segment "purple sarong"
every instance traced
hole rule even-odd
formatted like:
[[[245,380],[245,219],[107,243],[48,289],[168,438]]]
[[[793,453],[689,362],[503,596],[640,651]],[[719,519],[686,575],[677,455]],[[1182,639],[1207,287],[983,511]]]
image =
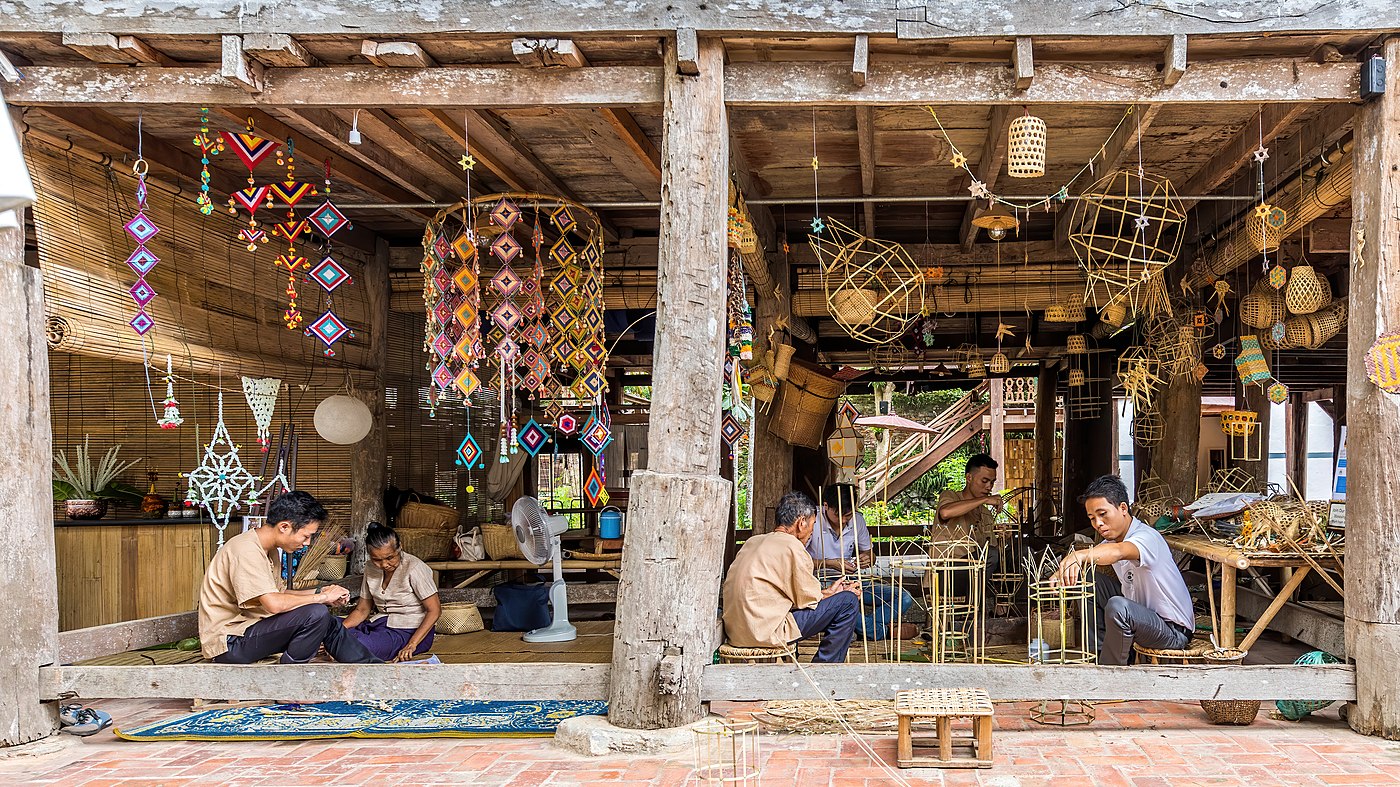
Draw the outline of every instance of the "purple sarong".
[[[373,620],[365,621],[347,631],[377,657],[386,662],[392,660],[408,643],[414,633],[414,629],[391,628],[387,624],[387,616]],[[422,654],[431,648],[434,638],[434,632],[430,630],[413,655]]]

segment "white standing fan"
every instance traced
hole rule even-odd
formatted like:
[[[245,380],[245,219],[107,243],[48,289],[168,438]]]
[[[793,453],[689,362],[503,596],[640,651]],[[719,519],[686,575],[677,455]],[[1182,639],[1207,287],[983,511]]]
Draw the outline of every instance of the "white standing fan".
[[[553,622],[547,627],[530,631],[523,635],[524,642],[541,643],[572,641],[577,638],[577,631],[568,619],[566,586],[562,574],[562,553],[560,536],[569,528],[566,517],[546,514],[537,498],[522,497],[513,505],[511,517],[514,535],[525,558],[539,567],[552,558],[554,579],[550,588],[549,599],[553,615]]]

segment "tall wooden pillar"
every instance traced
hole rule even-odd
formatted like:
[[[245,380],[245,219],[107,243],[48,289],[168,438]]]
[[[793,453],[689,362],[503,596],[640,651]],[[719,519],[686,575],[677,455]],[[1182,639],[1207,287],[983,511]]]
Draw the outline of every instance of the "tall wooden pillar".
[[[1258,384],[1245,384],[1243,394],[1236,395],[1236,407],[1241,410],[1253,411],[1258,414],[1259,447],[1257,460],[1237,460],[1232,463],[1253,477],[1257,488],[1262,489],[1267,486],[1269,479],[1269,456],[1271,421],[1271,404],[1265,391]]]
[[[41,271],[25,265],[23,211],[0,213],[0,289],[9,307],[0,312],[0,389],[6,392],[6,406],[0,409],[0,438],[6,449],[0,452],[0,567],[0,594],[8,601],[0,606],[0,746],[18,745],[50,736],[57,729],[56,706],[39,702],[39,667],[56,663],[58,615],[51,475],[52,456],[48,354],[44,330],[45,318]]]
[[[756,414],[754,431],[750,454],[751,485],[749,499],[753,532],[757,534],[768,532],[773,528],[777,504],[781,496],[792,489],[793,447],[785,441],[771,434],[769,428],[773,415],[772,409]],[[759,296],[754,306],[755,351],[769,348],[769,331],[781,320],[788,318],[790,300],[786,297],[776,298]],[[789,266],[785,258],[770,265],[770,270],[783,293],[788,291]]]
[[[1163,438],[1153,451],[1152,468],[1173,494],[1184,502],[1191,502],[1196,496],[1198,461],[1201,426],[1201,385],[1194,375],[1174,376],[1159,394],[1161,398],[1159,407],[1163,422]]]
[[[1111,386],[1106,378],[1085,383],[1092,387],[1091,394],[1100,402],[1097,415],[1089,419],[1066,419],[1063,472],[1065,480],[1062,512],[1068,533],[1076,532],[1090,526],[1083,506],[1077,503],[1077,498],[1094,478],[1114,471],[1117,447],[1114,428],[1115,412]]]
[[[731,484],[719,476],[722,366],[726,302],[727,126],[723,90],[724,48],[718,39],[699,40],[696,75],[681,75],[674,40],[665,43],[660,234],[658,248],[658,303],[653,390],[650,412],[648,469],[633,475],[610,679],[610,721],[617,726],[648,729],[672,727],[696,721],[704,715],[700,695],[701,675],[716,646],[717,608]]]
[[[1286,440],[1285,453],[1286,475],[1292,486],[1298,490],[1298,494],[1306,497],[1307,491],[1308,443],[1309,428],[1308,403],[1303,397],[1303,393],[1296,391],[1290,394],[1286,412]]]
[[[378,238],[374,259],[366,264],[363,276],[367,299],[368,361],[372,372],[361,378],[352,394],[369,408],[372,416],[372,426],[369,434],[351,449],[351,534],[362,545],[369,521],[386,522],[383,495],[387,484],[386,441],[385,368],[387,357],[387,334],[389,311],[389,245],[386,239]],[[353,557],[352,570],[361,570],[367,557],[361,547]]]
[[[1058,375],[1048,364],[1042,362],[1037,383],[1035,418],[1035,476],[1037,516],[1036,533],[1046,536],[1053,535],[1053,525],[1050,518],[1054,500],[1064,498],[1054,487],[1054,464],[1056,441],[1056,410]]]
[[[1004,398],[1005,378],[994,378],[989,381],[989,454],[998,465],[1004,482],[1005,440],[1005,409]]]
[[[1356,664],[1357,705],[1347,718],[1356,732],[1400,739],[1400,677],[1395,668],[1400,659],[1400,552],[1393,547],[1400,538],[1400,495],[1395,486],[1400,474],[1400,397],[1383,392],[1366,377],[1364,358],[1379,334],[1400,329],[1400,301],[1391,295],[1400,290],[1400,36],[1385,41],[1386,92],[1360,108],[1355,125],[1355,172],[1352,197],[1353,233],[1350,291],[1358,296],[1352,299],[1348,326],[1347,431],[1348,455],[1345,627],[1347,651]]]

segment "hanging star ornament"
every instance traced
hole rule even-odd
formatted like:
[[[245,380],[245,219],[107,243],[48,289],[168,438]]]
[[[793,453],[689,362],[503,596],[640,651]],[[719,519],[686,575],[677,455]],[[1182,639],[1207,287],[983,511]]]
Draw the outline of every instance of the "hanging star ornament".
[[[822,220],[819,216],[814,216],[811,222],[811,230],[813,234],[819,234],[823,232],[825,228],[824,222]]]
[[[999,322],[995,337],[999,341],[1007,337],[1014,337],[1014,331],[1012,326]]]
[[[1261,144],[1253,153],[1253,159],[1257,162],[1261,163],[1269,158],[1269,149]]]
[[[967,163],[967,159],[965,155],[956,149],[950,159],[950,164],[956,168],[964,168]]]
[[[1150,222],[1146,215],[1139,215],[1133,224],[1138,231],[1146,231],[1150,225]]]
[[[976,199],[988,199],[991,193],[985,183],[975,178],[973,178],[971,183],[968,188],[972,196]]]
[[[474,170],[476,162],[475,158],[470,153],[465,153],[459,160],[459,164],[463,171]]]

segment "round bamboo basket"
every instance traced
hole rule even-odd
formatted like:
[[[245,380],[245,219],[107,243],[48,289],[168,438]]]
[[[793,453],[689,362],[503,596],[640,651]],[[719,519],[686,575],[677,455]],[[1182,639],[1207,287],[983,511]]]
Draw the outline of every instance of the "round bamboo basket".
[[[1088,352],[1086,337],[1079,334],[1075,334],[1068,337],[1066,349],[1069,354],[1083,354]]]
[[[450,558],[452,538],[455,531],[447,531],[434,528],[421,528],[397,527],[396,530],[402,550],[424,560],[441,560]]]
[[[1312,267],[1307,265],[1299,265],[1292,270],[1287,287],[1285,304],[1289,312],[1299,315],[1311,314],[1328,305],[1332,299],[1330,284],[1326,278],[1318,275]]]
[[[1127,305],[1122,299],[1109,302],[1103,308],[1100,313],[1100,321],[1114,328],[1122,327],[1127,317]]]
[[[1040,118],[1027,114],[1013,120],[1009,125],[1008,136],[1007,171],[1011,178],[1041,178],[1045,173],[1047,130],[1045,122]]]
[[[513,528],[508,525],[484,523],[481,526],[484,549],[491,560],[520,560],[525,558],[515,538]]]
[[[793,363],[789,370],[788,377],[780,387],[776,405],[769,426],[769,432],[793,445],[816,449],[822,446],[826,421],[845,385],[802,363]]]
[[[1045,321],[1056,323],[1075,323],[1085,320],[1087,316],[1083,302],[1071,300],[1061,304],[1054,304],[1048,307],[1045,312]]]
[[[851,325],[867,325],[872,322],[876,315],[877,294],[874,290],[865,288],[851,288],[841,290],[833,294],[831,300],[831,309],[834,318]]]
[[[1294,347],[1305,347],[1309,349],[1316,349],[1337,335],[1345,324],[1347,311],[1344,302],[1336,302],[1313,314],[1303,315],[1291,318],[1285,322],[1285,342]]]
[[[1281,294],[1262,279],[1240,302],[1239,313],[1241,321],[1252,328],[1261,329],[1267,328],[1283,320],[1286,316],[1284,299]]]
[[[1251,435],[1258,426],[1258,413],[1251,411],[1229,410],[1220,413],[1220,419],[1222,432],[1229,436],[1244,437]]]
[[[1246,221],[1247,236],[1257,251],[1267,253],[1276,251],[1283,236],[1283,229],[1287,222],[1287,215],[1283,209],[1265,203],[1258,206]]]
[[[1256,718],[1262,702],[1255,700],[1201,700],[1200,704],[1210,722],[1219,725],[1231,725],[1244,726],[1252,724]],[[1203,654],[1204,663],[1224,666],[1242,663],[1247,653],[1237,649],[1220,649]]]
[[[990,372],[999,374],[1008,372],[1010,368],[1009,358],[1003,353],[999,351],[991,357],[989,364]]]
[[[477,632],[484,630],[484,622],[476,604],[469,602],[449,602],[441,604],[440,616],[434,627],[436,634],[455,635]]]
[[[1068,371],[1067,380],[1067,384],[1071,387],[1077,387],[1085,385],[1086,381],[1085,374],[1082,370],[1076,369],[1072,369]]]
[[[347,568],[347,555],[326,555],[317,568],[317,579],[335,581],[345,577]]]

